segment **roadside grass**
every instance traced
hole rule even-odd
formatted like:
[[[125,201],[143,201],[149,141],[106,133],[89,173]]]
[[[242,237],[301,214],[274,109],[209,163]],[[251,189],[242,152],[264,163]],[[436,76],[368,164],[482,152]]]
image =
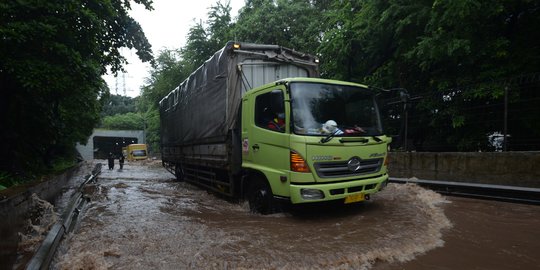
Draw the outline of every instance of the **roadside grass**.
[[[17,177],[10,173],[5,171],[0,171],[0,190],[3,190],[8,188],[12,186],[18,185],[22,183],[26,182],[23,178]]]
[[[6,189],[24,184],[38,179],[42,179],[48,176],[53,175],[58,175],[73,167],[77,165],[77,161],[73,158],[60,158],[55,160],[49,168],[43,169],[33,173],[33,175],[24,177],[5,171],[0,171],[0,191]]]

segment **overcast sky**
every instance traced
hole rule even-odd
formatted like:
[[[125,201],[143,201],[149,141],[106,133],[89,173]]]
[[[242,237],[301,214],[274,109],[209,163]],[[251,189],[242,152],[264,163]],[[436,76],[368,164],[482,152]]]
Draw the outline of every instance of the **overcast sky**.
[[[152,11],[145,10],[143,6],[133,3],[130,14],[135,20],[139,22],[145,34],[152,46],[154,56],[157,56],[159,51],[164,48],[171,49],[181,48],[185,44],[185,40],[190,27],[200,20],[207,21],[208,8],[217,2],[217,0],[196,0],[192,1],[184,0],[154,0]],[[149,65],[140,61],[134,51],[125,50],[123,53],[130,64],[125,67],[127,73],[119,74],[116,78],[110,75],[104,77],[112,93],[134,97],[139,95],[140,87],[144,84],[144,80],[148,77],[150,69]],[[244,4],[244,0],[230,0],[231,8],[231,14],[233,18],[237,15],[238,11]],[[227,0],[220,0],[224,2]]]

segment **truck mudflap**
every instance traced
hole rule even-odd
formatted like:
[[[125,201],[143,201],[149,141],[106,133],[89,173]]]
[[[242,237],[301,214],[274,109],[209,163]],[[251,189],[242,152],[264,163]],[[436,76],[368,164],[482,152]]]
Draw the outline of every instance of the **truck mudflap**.
[[[384,174],[377,177],[362,180],[333,183],[311,184],[290,184],[291,203],[295,204],[306,203],[330,201],[341,200],[345,203],[351,203],[366,200],[370,194],[373,194],[384,188],[388,180],[388,175]]]

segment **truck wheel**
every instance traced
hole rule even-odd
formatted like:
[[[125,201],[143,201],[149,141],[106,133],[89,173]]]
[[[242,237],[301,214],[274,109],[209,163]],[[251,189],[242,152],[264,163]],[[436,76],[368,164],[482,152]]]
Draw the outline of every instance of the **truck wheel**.
[[[253,182],[250,184],[248,192],[248,199],[249,203],[250,211],[254,213],[259,213],[264,215],[272,213],[273,209],[273,195],[270,187],[266,181],[259,178],[255,178]]]
[[[175,166],[175,172],[176,180],[179,182],[183,182],[184,180],[184,173],[182,168],[179,164]]]

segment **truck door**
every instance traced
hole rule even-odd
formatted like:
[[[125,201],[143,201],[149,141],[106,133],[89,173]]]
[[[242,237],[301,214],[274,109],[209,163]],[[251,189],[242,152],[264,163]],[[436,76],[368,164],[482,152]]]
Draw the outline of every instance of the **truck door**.
[[[249,156],[253,165],[265,174],[271,185],[275,195],[288,195],[286,194],[279,194],[285,192],[285,188],[281,193],[279,190],[280,177],[286,177],[290,166],[289,161],[289,117],[287,117],[289,109],[285,101],[285,90],[283,86],[276,86],[260,92],[253,96],[253,102],[250,102],[252,116],[248,128],[247,138],[249,141],[248,146]]]

